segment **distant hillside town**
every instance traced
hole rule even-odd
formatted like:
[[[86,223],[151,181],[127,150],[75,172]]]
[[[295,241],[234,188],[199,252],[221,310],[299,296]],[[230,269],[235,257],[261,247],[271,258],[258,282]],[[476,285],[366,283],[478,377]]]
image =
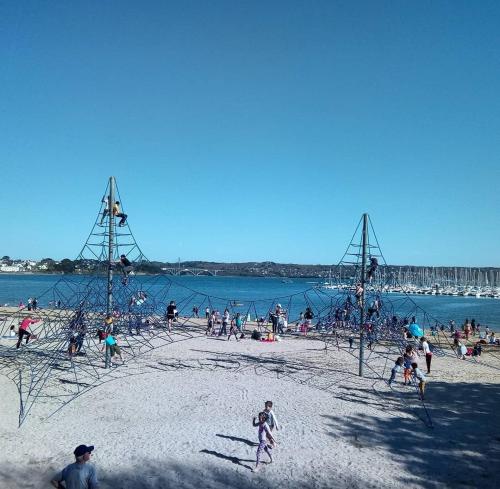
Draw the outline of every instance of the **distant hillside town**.
[[[174,263],[154,261],[135,264],[135,272],[145,274],[192,275],[272,277],[291,278],[306,278],[341,281],[349,278],[354,269],[350,267],[334,265],[318,265],[284,264],[269,261],[261,262],[228,263],[200,261],[179,261]],[[432,267],[404,265],[390,265],[386,267],[380,267],[381,280],[385,283],[414,284],[424,286],[442,285],[500,286],[500,268],[496,267],[473,268],[467,267]],[[67,258],[60,260],[45,258],[41,260],[19,259],[12,259],[8,256],[3,256],[0,261],[0,273],[9,273],[86,274],[91,273],[102,264],[96,260],[71,260]]]

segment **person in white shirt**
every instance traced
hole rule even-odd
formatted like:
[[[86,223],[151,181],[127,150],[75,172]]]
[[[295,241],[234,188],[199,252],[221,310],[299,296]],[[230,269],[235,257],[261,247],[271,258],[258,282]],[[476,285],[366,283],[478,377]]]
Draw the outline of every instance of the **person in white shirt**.
[[[279,427],[278,422],[276,416],[272,410],[273,405],[273,401],[266,401],[265,404],[265,411],[268,415],[268,420],[267,422],[272,432],[274,429],[279,430]]]
[[[414,379],[418,382],[419,391],[421,399],[422,400],[424,400],[425,387],[426,383],[426,379],[422,371],[418,368],[418,364],[416,363],[412,363],[412,367],[413,375]]]
[[[264,411],[268,416],[268,418],[267,423],[269,427],[271,432],[274,430],[278,431],[279,427],[277,419],[272,409],[273,405],[273,401],[266,401],[265,404],[265,411]],[[270,441],[272,446],[274,447],[274,441]]]
[[[430,349],[429,343],[427,341],[425,337],[421,337],[420,340],[424,355],[425,355],[427,368],[427,374],[431,374],[431,369],[432,353]]]

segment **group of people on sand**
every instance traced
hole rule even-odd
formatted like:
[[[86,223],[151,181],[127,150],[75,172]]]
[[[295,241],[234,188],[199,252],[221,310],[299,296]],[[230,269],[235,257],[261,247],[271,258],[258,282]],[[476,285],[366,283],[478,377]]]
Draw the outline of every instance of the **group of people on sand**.
[[[244,326],[247,320],[240,312],[231,314],[227,306],[222,314],[216,309],[211,310],[208,306],[205,310],[205,317],[207,324],[205,334],[209,336],[227,336],[230,341],[232,334],[238,340],[244,337]],[[275,308],[269,312],[267,324],[271,329],[273,338],[277,335],[282,335],[288,332],[292,332],[292,329],[288,327],[288,312],[278,303]],[[314,314],[311,307],[306,307],[305,312],[301,312],[296,325],[296,331],[305,335],[311,330]],[[259,337],[266,327],[266,317],[258,317],[256,321],[257,322]]]
[[[239,312],[234,315],[231,315],[229,309],[226,307],[222,316],[217,309],[211,310],[207,307],[206,314],[207,325],[205,335],[210,336],[228,336],[227,338],[228,342],[234,334],[234,336],[237,342],[244,337],[244,327],[245,321],[243,317]]]
[[[31,296],[27,301],[26,305],[21,299],[18,304],[18,307],[21,311],[22,309],[26,309],[29,311],[37,311],[38,307],[38,301],[36,297],[32,298]]]
[[[496,336],[495,332],[490,330],[490,329],[487,325],[483,330],[480,324],[474,319],[470,320],[466,318],[461,328],[462,329],[456,328],[454,320],[450,321],[450,329],[456,353],[458,357],[464,360],[468,357],[473,357],[479,362],[483,350],[483,346],[487,345],[500,346],[500,341]]]
[[[76,447],[73,453],[75,461],[67,466],[52,477],[51,482],[52,486],[57,489],[97,489],[99,485],[95,466],[89,462],[95,447],[82,444]],[[252,425],[257,428],[258,445],[257,445],[255,466],[253,467],[252,472],[258,472],[264,462],[260,460],[264,451],[269,459],[268,464],[273,463],[273,458],[272,451],[278,446],[274,435],[279,429],[278,421],[273,409],[273,401],[265,401],[264,410],[259,412],[258,416],[253,418]]]
[[[420,356],[418,347],[413,343],[408,343],[405,348],[404,354],[396,359],[395,364],[391,370],[391,374],[388,382],[389,386],[394,382],[398,373],[403,373],[403,385],[410,385],[415,382],[418,386],[420,399],[424,400],[426,384],[426,376],[418,366],[418,361]],[[419,341],[419,346],[425,358],[427,369],[427,375],[431,374],[432,352],[432,348],[426,337],[421,337]]]

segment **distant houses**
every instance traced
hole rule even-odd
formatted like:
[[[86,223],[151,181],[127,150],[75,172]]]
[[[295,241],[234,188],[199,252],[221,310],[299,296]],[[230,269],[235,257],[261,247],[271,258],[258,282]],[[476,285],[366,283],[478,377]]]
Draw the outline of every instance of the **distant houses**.
[[[14,260],[7,256],[4,256],[0,261],[0,273],[24,273],[45,272],[49,270],[50,263],[48,263],[46,259],[39,261],[26,259],[20,260]],[[51,262],[54,263],[59,263],[57,262]]]

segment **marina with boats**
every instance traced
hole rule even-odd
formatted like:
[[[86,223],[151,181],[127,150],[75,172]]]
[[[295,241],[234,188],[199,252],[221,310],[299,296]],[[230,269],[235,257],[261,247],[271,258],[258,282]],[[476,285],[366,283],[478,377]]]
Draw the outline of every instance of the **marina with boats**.
[[[376,271],[379,279],[377,287],[381,292],[423,295],[486,298],[500,299],[500,273],[497,269],[447,268],[423,267],[398,267],[384,266]],[[352,267],[339,266],[334,274],[330,269],[328,279],[321,283],[316,284],[318,288],[344,290],[353,286],[347,282],[351,281]],[[367,285],[368,290],[376,288],[371,285]]]

